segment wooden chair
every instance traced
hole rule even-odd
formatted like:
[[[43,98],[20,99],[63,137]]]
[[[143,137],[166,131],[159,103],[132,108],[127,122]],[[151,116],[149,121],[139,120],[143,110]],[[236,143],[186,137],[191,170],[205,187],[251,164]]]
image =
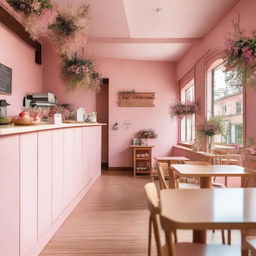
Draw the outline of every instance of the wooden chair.
[[[171,171],[169,175],[169,167],[167,163],[163,163],[159,162],[160,163],[157,163],[158,176],[159,178],[160,190],[165,189],[169,189],[186,188],[190,189],[195,188],[199,188],[199,186],[198,184],[194,184],[180,183],[178,177],[175,177],[174,173],[172,172]],[[166,176],[170,177],[169,178],[169,186],[167,183],[165,179]]]
[[[165,177],[166,171],[166,169],[168,173],[168,168],[169,168],[167,163],[158,163],[158,169],[157,167],[158,172],[158,176],[160,188],[160,190],[167,189],[169,189],[169,187],[167,183],[166,182]],[[169,177],[170,180],[173,177]]]
[[[167,219],[160,215],[161,223],[163,229],[165,233],[166,246],[163,247],[161,256],[186,256],[190,255],[197,256],[213,256],[217,255],[226,256],[241,256],[241,250],[238,246],[224,245],[210,244],[206,245],[206,244],[184,243],[175,243],[174,235],[176,231],[171,220]]]
[[[256,256],[256,237],[254,236],[250,236],[246,237],[246,241],[245,239],[246,244],[250,251],[252,256]]]
[[[225,165],[223,164],[230,165],[241,165],[241,159],[240,154],[230,154],[228,150],[222,149],[217,149],[213,150],[214,155],[215,153],[214,160],[214,164],[217,165]],[[225,177],[225,185],[227,188],[228,184],[228,179],[229,178]]]
[[[152,255],[151,254],[151,244],[152,232],[152,228],[153,226],[153,231],[154,233],[157,250],[157,255],[159,256],[163,256],[162,252],[161,245],[159,230],[159,224],[158,217],[160,213],[159,200],[159,199],[156,187],[154,183],[147,183],[144,188],[146,196],[148,209],[150,213],[149,220],[149,226],[148,245],[148,256]]]
[[[159,198],[158,196],[157,189],[154,183],[153,182],[145,185],[144,188],[146,196],[147,203],[148,209],[150,213],[149,220],[149,225],[148,246],[148,256],[152,255],[151,254],[151,248],[152,228],[153,226],[153,229],[154,234],[157,250],[157,255],[160,256],[164,256],[162,249],[162,247],[160,237],[160,218],[159,220],[160,212]],[[177,241],[177,236],[175,231],[174,235],[174,239],[176,243]]]

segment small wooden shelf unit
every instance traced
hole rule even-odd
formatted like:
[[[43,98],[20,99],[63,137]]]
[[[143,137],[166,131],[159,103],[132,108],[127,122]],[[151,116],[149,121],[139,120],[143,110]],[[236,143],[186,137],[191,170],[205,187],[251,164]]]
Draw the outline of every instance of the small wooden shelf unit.
[[[133,173],[135,177],[136,175],[137,174],[151,174],[152,166],[152,150],[154,146],[146,146],[130,145],[130,149],[131,147],[133,151]]]

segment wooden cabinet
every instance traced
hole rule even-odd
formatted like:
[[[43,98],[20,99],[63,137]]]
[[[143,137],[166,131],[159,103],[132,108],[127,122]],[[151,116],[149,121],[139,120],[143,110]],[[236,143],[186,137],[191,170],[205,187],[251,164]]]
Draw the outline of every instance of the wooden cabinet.
[[[52,222],[54,222],[62,212],[64,203],[62,202],[64,201],[63,194],[64,189],[63,188],[63,166],[64,162],[63,155],[63,131],[62,129],[60,130],[56,130],[52,131]]]
[[[37,164],[37,133],[21,134],[20,137],[20,256],[28,255],[29,251],[37,240],[37,215],[38,213],[37,208],[38,198],[37,200],[38,192],[38,187]]]
[[[153,146],[137,146],[131,145],[130,147],[132,148],[133,154],[133,172],[134,176],[137,174],[150,174],[152,169],[152,154]]]
[[[0,160],[1,164],[0,173],[0,200],[1,204],[0,211],[0,255],[9,256],[17,256],[38,255],[38,253],[46,244],[48,240],[63,222],[100,174],[101,168],[101,126],[91,126],[89,127],[73,127],[61,129],[42,131],[6,136],[0,136]]]
[[[52,215],[52,135],[51,131],[47,131],[38,133],[38,236],[39,238],[44,235],[44,234],[48,229],[51,225],[52,218],[51,213]]]
[[[15,256],[19,255],[19,186],[19,138],[18,134],[13,136],[6,136],[1,138],[0,143],[0,161],[1,165],[0,172],[0,200],[1,204],[0,209],[0,256]]]

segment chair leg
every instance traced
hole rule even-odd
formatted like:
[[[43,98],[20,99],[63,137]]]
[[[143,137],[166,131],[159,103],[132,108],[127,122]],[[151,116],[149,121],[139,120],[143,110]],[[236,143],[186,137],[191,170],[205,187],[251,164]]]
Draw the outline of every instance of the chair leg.
[[[148,242],[148,256],[152,255],[151,254],[151,248],[152,234],[152,229],[151,216],[149,216],[149,227]]]
[[[225,176],[225,183],[224,183],[227,188],[228,186],[228,177]]]
[[[222,243],[224,246],[225,242],[225,231],[223,230],[221,230],[222,238]]]

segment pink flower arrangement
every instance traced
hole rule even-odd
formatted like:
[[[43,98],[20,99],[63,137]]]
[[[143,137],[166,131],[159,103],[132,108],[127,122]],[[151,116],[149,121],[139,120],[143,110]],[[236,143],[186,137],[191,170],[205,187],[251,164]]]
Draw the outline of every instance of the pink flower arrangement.
[[[100,90],[100,85],[101,81],[99,73],[94,70],[94,64],[92,60],[90,59],[83,58],[79,57],[78,58],[76,54],[70,58],[67,56],[63,57],[62,63],[63,62],[61,71],[62,75],[62,79],[64,80],[67,85],[69,90],[73,90],[80,86],[84,88],[89,89],[96,90],[96,91]]]
[[[226,39],[224,51],[223,50],[224,58],[224,63],[226,70],[228,73],[228,80],[232,80],[237,82],[235,83],[241,86],[241,83],[250,85],[255,88],[256,82],[256,31],[252,31],[251,36],[246,36],[244,31],[240,30],[239,23],[234,23],[234,33],[229,35],[231,36]],[[228,72],[233,71],[235,72]]]
[[[214,136],[214,135],[223,133],[223,121],[221,117],[213,117],[208,120],[205,120],[198,126],[197,130],[200,131],[198,132],[206,136]]]
[[[191,114],[195,113],[197,110],[197,104],[194,102],[187,102],[183,103],[179,102],[180,103],[177,103],[172,106],[171,107],[171,112],[175,115],[179,117],[182,117]]]

